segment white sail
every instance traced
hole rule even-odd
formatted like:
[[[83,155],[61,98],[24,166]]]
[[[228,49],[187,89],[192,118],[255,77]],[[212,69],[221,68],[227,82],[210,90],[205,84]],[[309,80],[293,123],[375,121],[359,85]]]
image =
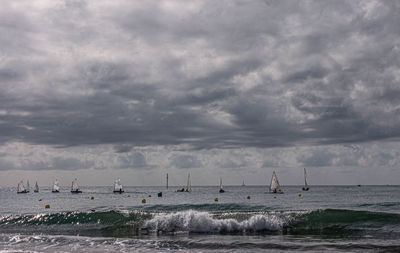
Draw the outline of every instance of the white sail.
[[[22,193],[20,192],[25,192],[25,190],[26,190],[24,186],[23,181],[22,181],[18,183],[17,192]]]
[[[189,192],[191,192],[191,185],[190,172],[188,175],[187,187],[186,191]]]
[[[79,189],[79,187],[77,183],[77,179],[75,178],[74,182],[73,180],[72,183],[71,191],[78,191]]]
[[[278,179],[276,175],[275,171],[273,171],[273,175],[272,175],[270,187],[269,191],[275,193],[280,193],[281,191]]]
[[[304,169],[304,173],[305,187],[306,189],[310,187],[309,186],[307,182],[307,175],[305,167]]]
[[[29,192],[30,188],[29,180],[27,180],[26,190]]]
[[[36,181],[35,185],[34,192],[39,192],[39,187],[37,181]]]
[[[120,183],[120,179],[116,180],[115,179],[114,187],[114,191],[123,191],[121,181]]]
[[[222,189],[224,188],[222,182],[222,178],[220,178],[220,190],[224,190]]]
[[[59,184],[57,179],[56,179],[53,185],[52,191],[55,192],[59,191],[60,189],[59,185],[57,184]]]

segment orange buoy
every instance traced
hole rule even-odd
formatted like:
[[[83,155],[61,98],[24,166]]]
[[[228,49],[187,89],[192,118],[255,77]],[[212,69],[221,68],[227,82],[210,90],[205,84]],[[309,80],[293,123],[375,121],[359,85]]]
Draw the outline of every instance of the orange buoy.
[[[49,203],[48,205],[47,203],[45,206],[46,209],[49,209],[50,207]]]
[[[247,195],[247,199],[251,199],[251,198],[250,194],[248,197]]]
[[[142,199],[142,201],[141,201],[143,204],[146,203],[146,199]]]
[[[94,200],[94,197],[93,196],[89,199]]]
[[[218,202],[218,198],[217,197],[213,200],[216,202]]]

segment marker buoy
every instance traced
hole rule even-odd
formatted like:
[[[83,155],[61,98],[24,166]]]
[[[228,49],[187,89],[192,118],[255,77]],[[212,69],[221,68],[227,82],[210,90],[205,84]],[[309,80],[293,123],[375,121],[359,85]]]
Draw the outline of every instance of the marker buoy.
[[[217,197],[213,200],[216,202],[218,202],[218,198]]]
[[[247,195],[247,199],[251,199],[251,198],[250,194],[248,197]]]
[[[130,195],[126,196],[129,197],[130,197]]]
[[[274,199],[276,199],[276,196],[274,196]]]
[[[45,206],[46,209],[49,209],[50,207],[49,203],[48,205],[47,203]]]
[[[39,202],[43,200],[41,199],[38,200]]]
[[[146,199],[142,199],[142,201],[141,201],[143,204],[146,203]]]
[[[149,198],[153,196],[149,194],[148,196]]]
[[[298,194],[299,197],[303,196],[301,195],[303,194]]]
[[[94,197],[93,196],[89,199],[94,200]]]

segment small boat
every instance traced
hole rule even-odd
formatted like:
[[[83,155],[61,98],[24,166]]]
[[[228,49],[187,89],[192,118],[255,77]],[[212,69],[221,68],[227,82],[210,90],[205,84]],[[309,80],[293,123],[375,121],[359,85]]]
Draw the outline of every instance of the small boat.
[[[120,179],[116,180],[115,179],[114,188],[113,192],[116,193],[120,193],[120,194],[124,192],[122,185],[120,181]]]
[[[191,185],[190,172],[188,175],[187,187],[185,191],[186,192],[191,192]]]
[[[27,180],[26,190],[29,194],[30,191],[30,187],[29,180]]]
[[[269,192],[272,193],[283,193],[283,191],[281,191],[281,190],[278,179],[274,170],[272,175],[271,182],[269,189]]]
[[[162,197],[162,192],[158,192],[157,195],[158,197]]]
[[[52,190],[52,193],[59,193],[60,189],[59,185],[57,184],[59,184],[57,178],[54,182]]]
[[[27,193],[29,192],[25,189],[22,179],[21,182],[18,183],[17,189],[17,193]]]
[[[241,186],[243,187],[246,186],[244,180],[243,181]]]
[[[307,182],[307,177],[306,170],[304,167],[304,174],[305,186],[301,189],[304,191],[308,191],[309,190],[309,186]]]
[[[36,180],[34,191],[36,193],[40,192],[39,191],[39,187],[37,181]]]
[[[79,190],[79,187],[77,183],[77,179],[75,178],[73,182],[72,180],[71,193],[81,193],[83,192]]]
[[[225,192],[222,182],[222,178],[220,178],[220,188],[219,193],[224,193]]]

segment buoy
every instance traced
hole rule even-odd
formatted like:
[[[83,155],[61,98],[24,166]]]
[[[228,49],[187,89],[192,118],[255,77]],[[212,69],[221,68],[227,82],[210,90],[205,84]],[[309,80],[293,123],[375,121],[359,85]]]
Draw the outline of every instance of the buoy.
[[[247,195],[247,199],[251,199],[251,198],[250,194],[248,197]]]
[[[301,195],[303,194],[298,194],[299,197],[303,196]]]
[[[153,196],[149,194],[148,196],[149,198]]]
[[[146,199],[142,199],[141,203],[142,201],[142,203],[146,203]]]
[[[46,209],[49,209],[50,207],[49,203],[48,205],[47,203],[45,206]]]
[[[93,212],[95,212],[95,209],[90,210]]]
[[[276,199],[276,196],[274,196],[274,199]]]
[[[130,197],[130,195],[126,196],[129,197]]]
[[[92,195],[90,199],[93,200],[94,200],[94,197]]]
[[[42,199],[39,199],[39,201],[42,201]]]
[[[213,200],[216,202],[218,202],[218,198],[217,197]]]

